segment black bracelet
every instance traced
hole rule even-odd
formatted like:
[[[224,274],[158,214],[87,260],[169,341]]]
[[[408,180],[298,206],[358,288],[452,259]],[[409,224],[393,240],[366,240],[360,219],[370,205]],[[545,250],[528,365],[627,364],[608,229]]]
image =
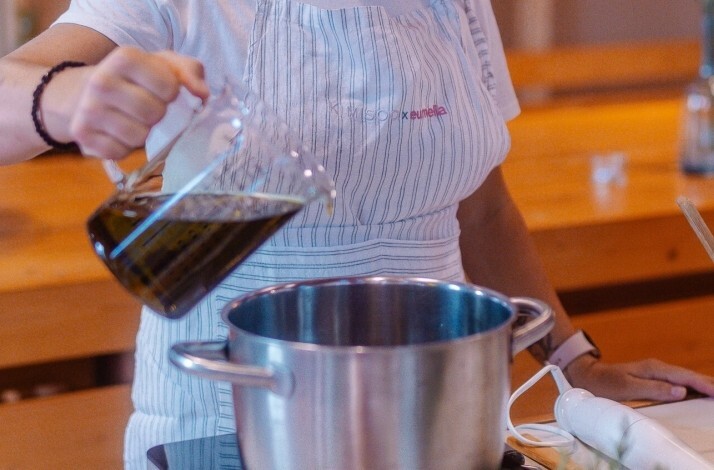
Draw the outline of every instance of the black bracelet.
[[[67,68],[80,67],[85,66],[85,63],[73,61],[64,61],[51,68],[43,77],[33,93],[33,97],[31,114],[35,129],[38,135],[42,138],[45,143],[58,150],[73,150],[77,148],[75,142],[63,143],[57,141],[50,136],[45,128],[41,118],[40,105],[40,99],[47,85],[56,74]]]

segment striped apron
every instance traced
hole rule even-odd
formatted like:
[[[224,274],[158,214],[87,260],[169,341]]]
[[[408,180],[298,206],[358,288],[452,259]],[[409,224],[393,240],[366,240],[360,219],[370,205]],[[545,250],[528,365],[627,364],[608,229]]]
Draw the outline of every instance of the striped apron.
[[[318,203],[307,207],[241,266],[182,320],[168,320],[145,310],[137,340],[136,371],[133,395],[135,410],[128,426],[125,455],[128,468],[146,468],[146,450],[157,444],[235,432],[230,384],[203,380],[178,371],[168,363],[167,353],[172,344],[183,341],[226,339],[228,331],[220,318],[221,307],[236,296],[272,284],[314,278],[365,275],[417,276],[448,280],[463,280],[456,213],[459,201],[473,192],[503,159],[509,146],[508,133],[494,97],[486,41],[474,12],[457,10],[450,0],[436,0],[432,5],[395,17],[379,6],[327,10],[289,0],[258,0],[244,80],[275,108],[319,158],[337,185],[336,209],[329,215]],[[463,45],[463,37],[473,38],[473,44]]]

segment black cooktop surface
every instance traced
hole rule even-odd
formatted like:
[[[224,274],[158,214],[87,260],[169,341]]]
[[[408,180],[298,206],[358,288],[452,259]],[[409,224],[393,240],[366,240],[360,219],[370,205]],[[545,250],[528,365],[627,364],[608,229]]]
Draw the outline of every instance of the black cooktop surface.
[[[149,450],[147,454],[150,464],[148,468],[158,470],[247,470],[242,464],[236,434],[227,434],[218,436],[178,442],[157,446]],[[520,469],[523,462],[521,455],[507,447],[502,470],[515,470]]]
[[[150,463],[155,469],[162,470],[242,470],[246,469],[242,464],[235,434],[228,434],[218,436],[178,442],[161,445],[150,449],[147,454]]]

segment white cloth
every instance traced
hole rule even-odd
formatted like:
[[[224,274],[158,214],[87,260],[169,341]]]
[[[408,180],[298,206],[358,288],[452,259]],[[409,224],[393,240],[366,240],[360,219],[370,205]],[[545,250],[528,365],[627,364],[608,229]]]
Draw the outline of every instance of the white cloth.
[[[251,257],[182,320],[168,320],[144,311],[137,341],[137,365],[133,397],[136,409],[127,431],[127,468],[145,468],[145,451],[153,445],[234,431],[230,385],[193,378],[168,364],[167,350],[178,341],[225,339],[228,330],[220,319],[220,309],[233,297],[265,285],[310,278],[355,275],[403,275],[459,280],[463,278],[458,242],[459,232],[456,211],[459,201],[473,192],[505,156],[509,143],[504,117],[512,118],[518,111],[489,2],[484,0],[437,0],[431,5],[396,0],[370,3],[377,6],[358,6],[363,2],[319,2],[331,10],[290,0],[259,0],[258,5],[240,0],[184,1],[114,0],[73,0],[69,11],[58,20],[92,27],[116,42],[156,50],[170,48],[202,59],[211,82],[225,75],[241,76],[301,134],[334,178],[339,196],[331,216],[311,205]],[[161,126],[170,128],[170,115]]]

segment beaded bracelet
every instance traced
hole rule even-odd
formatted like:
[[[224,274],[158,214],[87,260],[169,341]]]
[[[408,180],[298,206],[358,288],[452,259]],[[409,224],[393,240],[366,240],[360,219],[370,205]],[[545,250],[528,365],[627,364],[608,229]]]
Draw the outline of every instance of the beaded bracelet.
[[[43,77],[33,93],[32,107],[31,114],[35,129],[38,135],[42,138],[45,143],[58,150],[72,150],[77,148],[75,142],[63,143],[59,142],[52,138],[47,131],[41,118],[40,103],[40,99],[47,85],[55,75],[67,68],[80,67],[87,65],[83,62],[69,61],[64,61],[51,68]]]

